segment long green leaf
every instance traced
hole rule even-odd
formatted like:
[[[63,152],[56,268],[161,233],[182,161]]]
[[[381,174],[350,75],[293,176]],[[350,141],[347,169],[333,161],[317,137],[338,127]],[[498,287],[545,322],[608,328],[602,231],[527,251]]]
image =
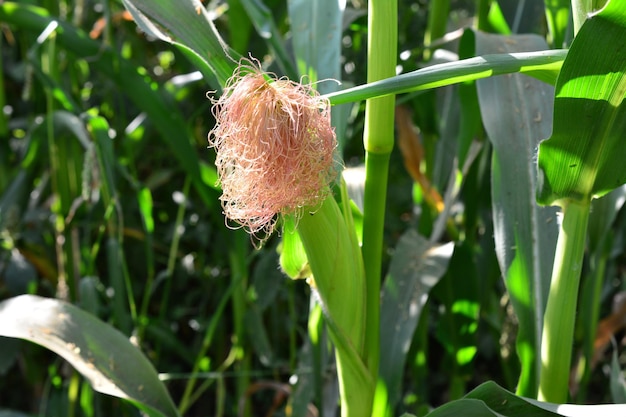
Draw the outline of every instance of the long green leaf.
[[[498,260],[519,324],[517,339],[517,349],[522,368],[518,389],[519,394],[531,397],[536,396],[539,380],[542,323],[549,287],[549,282],[557,236],[556,208],[539,207],[535,201],[536,178],[535,153],[539,140],[549,134],[551,128],[553,88],[547,84],[519,74],[508,75],[476,81],[483,125],[493,146],[492,167],[492,202],[494,222],[494,235]],[[475,32],[476,53],[481,55],[497,51],[515,52],[521,50],[540,50],[548,47],[542,37],[534,35],[501,36]]]
[[[580,30],[572,45],[557,82],[554,106],[554,127],[552,136],[540,145],[538,162],[540,174],[538,197],[539,203],[547,205],[558,204],[560,200],[569,199],[581,202],[603,195],[626,182],[626,168],[623,138],[626,131],[626,106],[624,102],[626,89],[626,0],[612,0],[602,12],[589,19]]]
[[[519,72],[549,83],[554,84],[566,54],[566,50],[547,51],[484,55],[459,61],[434,65],[404,74],[325,95],[333,105],[388,95],[433,89],[439,87],[485,78],[492,76]]]
[[[23,295],[0,302],[0,335],[32,341],[60,355],[88,380],[96,391],[128,400],[141,409],[153,415],[164,416],[178,416],[175,406],[165,387],[159,379],[155,369],[145,356],[120,332],[88,313],[71,304],[58,300],[29,295]]]

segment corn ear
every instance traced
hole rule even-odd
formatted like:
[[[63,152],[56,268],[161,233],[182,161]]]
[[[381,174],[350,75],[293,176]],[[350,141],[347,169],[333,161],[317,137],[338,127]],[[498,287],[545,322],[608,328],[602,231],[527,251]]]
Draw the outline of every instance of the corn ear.
[[[365,308],[366,290],[363,262],[359,246],[352,223],[351,210],[344,210],[345,218],[333,197],[329,196],[315,212],[304,214],[297,224],[297,229],[307,256],[313,276],[311,284],[319,297],[336,351],[342,402],[342,416],[369,416],[371,412],[371,403],[367,400],[372,398],[375,386],[374,381],[364,362],[366,312]],[[347,201],[344,193],[343,199]]]

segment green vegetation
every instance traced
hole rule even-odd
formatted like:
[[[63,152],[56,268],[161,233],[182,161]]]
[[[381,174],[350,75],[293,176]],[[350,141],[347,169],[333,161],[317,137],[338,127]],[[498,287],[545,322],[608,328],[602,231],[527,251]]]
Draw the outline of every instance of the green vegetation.
[[[621,142],[626,130],[626,0],[430,1],[349,0],[233,0],[227,1],[167,0],[32,0],[0,3],[0,275],[0,416],[333,416],[575,416],[626,415],[624,360],[624,203],[626,199],[626,149]],[[233,91],[225,86],[243,56],[258,59],[266,72],[314,86],[327,101],[338,143],[334,156],[341,176],[318,194],[326,199],[278,217],[272,236],[251,236],[224,217],[215,151],[206,139],[220,117],[212,104]],[[278,120],[286,113],[302,127],[296,95],[293,102],[259,103]],[[307,127],[280,157],[290,154],[315,129]],[[255,129],[256,119],[251,117],[244,129]]]

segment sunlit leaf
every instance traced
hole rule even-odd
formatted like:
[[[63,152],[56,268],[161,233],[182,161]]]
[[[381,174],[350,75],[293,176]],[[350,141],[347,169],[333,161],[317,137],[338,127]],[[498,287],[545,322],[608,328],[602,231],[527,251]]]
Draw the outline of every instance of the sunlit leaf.
[[[585,22],[573,42],[557,81],[554,108],[553,136],[540,144],[538,164],[539,168],[538,201],[545,205],[560,205],[561,201],[567,199],[580,202],[587,202],[592,198],[603,195],[626,182],[624,135],[626,131],[626,106],[624,102],[626,85],[626,0],[613,0],[598,14],[593,16]]]
[[[53,351],[65,359],[88,380],[96,391],[128,400],[141,409],[153,415],[169,417],[179,415],[164,385],[160,381],[154,368],[145,356],[121,333],[97,318],[73,305],[58,300],[29,295],[23,295],[0,302],[0,336],[23,339],[31,341]]]

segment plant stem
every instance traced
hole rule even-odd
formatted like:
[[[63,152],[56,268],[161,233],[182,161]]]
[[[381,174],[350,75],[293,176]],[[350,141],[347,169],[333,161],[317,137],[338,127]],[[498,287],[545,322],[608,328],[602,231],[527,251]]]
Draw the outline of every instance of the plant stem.
[[[366,327],[364,361],[373,379],[377,380],[380,349],[380,290],[383,244],[383,232],[389,159],[394,143],[394,117],[395,97],[391,95],[366,101],[364,137],[366,175],[364,199],[363,245],[362,250],[365,272],[367,297],[366,302]],[[368,6],[368,83],[394,76],[397,57],[397,2],[393,0],[370,0]]]
[[[234,292],[242,284],[243,276],[239,276],[235,279],[231,280],[230,284],[225,293],[223,294],[217,307],[212,314],[211,318],[207,326],[199,352],[196,356],[192,371],[185,387],[178,409],[180,415],[184,415],[188,409],[192,406],[195,401],[208,386],[202,386],[194,392],[195,385],[198,379],[198,375],[201,371],[202,363],[207,354],[207,352],[211,345],[218,325],[223,318],[223,313]]]
[[[186,210],[186,202],[188,198],[191,180],[189,176],[187,176],[184,183],[182,193],[185,199],[179,203],[174,225],[174,231],[169,250],[166,272],[166,279],[161,301],[160,320],[164,320],[169,306],[169,298],[171,291],[172,282],[174,278],[174,271],[176,264],[178,250],[183,229],[182,227]]]
[[[246,350],[245,345],[246,331],[245,327],[246,303],[246,291],[248,283],[248,268],[247,264],[248,248],[249,243],[247,234],[240,232],[233,234],[234,242],[230,243],[229,258],[232,278],[240,282],[239,286],[233,291],[232,298],[233,320],[236,339],[233,347],[237,352],[237,356],[236,369],[240,375],[237,379],[236,390],[237,398],[242,398],[246,396],[245,392],[249,385],[250,381],[249,375],[251,358]],[[250,416],[250,407],[245,407],[242,415],[246,417]]]
[[[425,48],[423,56],[425,61],[427,61],[431,59],[434,48],[431,47],[432,42],[442,37],[446,32],[446,26],[448,19],[450,4],[450,0],[440,0],[431,3],[428,15],[428,23],[424,38],[424,42]]]
[[[0,145],[0,189],[5,191],[8,184],[8,179],[10,178],[9,169],[8,155],[10,155],[9,148],[8,133],[9,135],[8,117],[3,110],[0,114],[0,138],[2,141]],[[6,105],[5,84],[5,77],[0,77],[0,109],[4,109]],[[2,36],[0,39],[0,68],[4,72],[4,66],[2,58],[4,52]]]
[[[573,338],[578,292],[585,245],[590,203],[570,200],[566,200],[561,203],[563,215],[558,237],[549,295],[544,320],[541,354],[542,364],[538,400],[556,403],[566,403],[568,396],[568,388]]]

